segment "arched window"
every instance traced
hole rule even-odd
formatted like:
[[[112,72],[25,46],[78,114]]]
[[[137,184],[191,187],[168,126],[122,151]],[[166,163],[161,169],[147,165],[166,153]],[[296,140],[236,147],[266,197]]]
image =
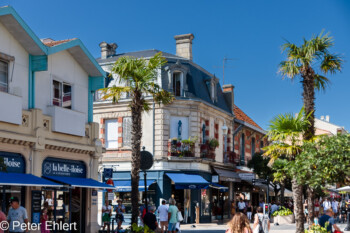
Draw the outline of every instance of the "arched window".
[[[254,156],[255,152],[255,138],[252,138],[251,143],[251,156]]]
[[[243,165],[245,164],[245,136],[243,132],[241,135],[241,147],[240,145],[241,151],[241,155],[240,164]]]

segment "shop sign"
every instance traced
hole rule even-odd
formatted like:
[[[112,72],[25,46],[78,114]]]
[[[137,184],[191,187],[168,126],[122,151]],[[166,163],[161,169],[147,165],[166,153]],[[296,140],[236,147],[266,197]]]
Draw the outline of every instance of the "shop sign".
[[[217,175],[213,175],[212,178],[212,183],[218,183],[219,181],[219,176]]]
[[[21,154],[16,153],[4,152],[0,152],[0,171],[4,172],[15,173],[25,173],[25,163],[23,158]]]
[[[41,200],[42,196],[41,191],[37,190],[32,190],[32,201],[31,199],[32,206],[31,211],[32,209],[32,223],[34,223],[39,224],[40,222],[41,204]]]
[[[46,159],[45,159],[42,165],[42,172],[44,176],[63,176],[72,177],[85,178],[86,176],[86,169],[85,165],[82,161],[66,160],[59,159],[53,158],[48,158]]]
[[[239,177],[243,180],[250,180],[255,179],[255,174],[253,173],[238,173]]]
[[[108,200],[113,201],[114,199],[114,193],[112,192],[113,193],[108,193]]]

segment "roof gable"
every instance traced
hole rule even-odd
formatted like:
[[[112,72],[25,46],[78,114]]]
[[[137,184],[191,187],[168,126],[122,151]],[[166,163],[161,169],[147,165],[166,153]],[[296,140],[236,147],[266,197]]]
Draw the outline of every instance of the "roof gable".
[[[236,119],[243,121],[260,129],[263,130],[259,125],[255,122],[246,114],[239,108],[236,106],[234,106],[234,114]]]

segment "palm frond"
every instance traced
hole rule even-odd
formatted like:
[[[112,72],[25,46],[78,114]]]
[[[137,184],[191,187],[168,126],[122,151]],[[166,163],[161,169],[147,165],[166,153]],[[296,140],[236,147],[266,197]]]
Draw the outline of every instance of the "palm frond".
[[[328,78],[318,74],[317,73],[314,77],[315,87],[318,91],[325,91],[326,89],[330,84],[330,80]]]
[[[282,61],[279,66],[279,71],[284,77],[286,76],[291,79],[292,79],[300,73],[300,69],[298,65],[296,60],[289,60],[285,61]]]
[[[114,85],[111,87],[109,87],[100,89],[102,93],[102,99],[105,100],[110,100],[114,103],[117,103],[122,95],[122,94],[126,94],[126,93],[130,92],[130,87],[126,86],[127,87],[122,87]]]
[[[329,73],[333,74],[337,71],[341,71],[343,63],[343,60],[341,56],[336,54],[325,54],[322,61],[321,62],[321,69],[325,74]]]

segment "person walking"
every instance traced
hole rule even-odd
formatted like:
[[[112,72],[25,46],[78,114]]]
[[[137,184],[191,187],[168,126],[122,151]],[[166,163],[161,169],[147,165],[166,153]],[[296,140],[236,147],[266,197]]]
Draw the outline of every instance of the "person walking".
[[[107,232],[110,232],[110,223],[112,210],[112,206],[110,204],[109,200],[106,199],[105,201],[105,205],[102,208],[102,216],[103,228],[103,232],[105,229],[107,225]]]
[[[158,226],[158,223],[156,217],[154,213],[156,211],[156,207],[154,206],[150,206],[148,213],[146,213],[143,219],[144,223],[144,225],[148,227],[151,230],[156,233],[162,232],[161,231]]]
[[[7,220],[9,224],[9,231],[10,233],[15,232],[27,232],[28,230],[28,219],[27,210],[23,207],[19,205],[19,199],[16,197],[11,197],[10,201],[11,207],[9,210]],[[22,223],[25,223],[25,227],[23,227]]]
[[[265,232],[263,233],[268,233],[270,229],[270,221],[268,215],[266,215],[264,216],[263,212],[263,208],[260,207],[260,205],[257,209],[257,212],[254,217],[253,232],[256,233],[254,232],[260,233],[259,229],[262,228],[262,230]]]
[[[227,229],[226,233],[252,233],[252,229],[251,229],[249,220],[248,219],[245,214],[241,213],[236,213],[232,219],[228,224],[228,231]]]
[[[7,220],[5,213],[0,210],[0,224],[2,222],[6,222]],[[4,232],[0,227],[0,233],[4,233]]]
[[[342,232],[339,227],[335,224],[334,219],[334,214],[332,210],[333,209],[327,209],[325,212],[325,214],[319,218],[319,224],[320,226],[325,228],[326,226],[327,225],[327,232],[333,232],[333,227],[336,231],[341,232]],[[327,222],[328,224],[326,224]]]
[[[125,206],[122,204],[122,200],[120,199],[118,199],[117,203],[118,203],[115,208],[116,214],[117,228],[118,232],[121,228],[122,230],[121,226],[124,221]]]
[[[319,201],[320,200],[316,199],[314,204],[315,216],[315,217],[319,217],[320,205]]]
[[[332,202],[332,209],[334,213],[335,222],[338,222],[339,219],[338,214],[339,207],[339,203],[335,198]]]
[[[169,206],[170,204],[168,211],[168,220],[169,218],[168,230],[169,232],[174,233],[176,232],[176,223],[178,222],[177,218],[177,214],[179,210],[178,209],[175,204],[177,204],[176,203],[175,199],[171,198],[169,200]]]
[[[158,208],[158,212],[160,224],[161,233],[167,232],[168,230],[168,208],[170,208],[166,205],[166,201],[164,200],[162,200],[162,206],[161,204]]]
[[[240,213],[244,213],[244,211],[246,207],[245,201],[244,203],[242,197],[238,203],[238,210]]]
[[[252,219],[252,214],[253,208],[250,202],[249,200],[246,208],[247,210],[247,217],[249,221],[250,223]]]
[[[328,198],[326,198],[326,199],[322,204],[324,212],[325,214],[327,210],[332,208],[331,202],[330,202]]]
[[[44,208],[41,213],[40,220],[40,222],[41,226],[40,224],[41,233],[50,233],[50,229],[49,231],[47,224],[48,218],[48,209],[46,208]]]

